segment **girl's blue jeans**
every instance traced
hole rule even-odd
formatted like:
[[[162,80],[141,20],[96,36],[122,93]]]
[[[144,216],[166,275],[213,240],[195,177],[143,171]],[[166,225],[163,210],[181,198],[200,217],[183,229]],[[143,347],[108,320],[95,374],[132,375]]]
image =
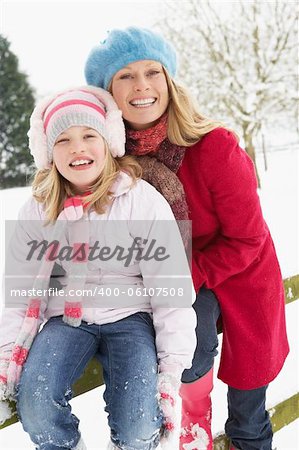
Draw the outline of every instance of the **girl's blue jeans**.
[[[251,390],[240,390],[228,386],[228,419],[225,425],[225,432],[235,447],[241,450],[271,450],[273,433],[268,413],[265,408],[266,391],[267,386]],[[184,371],[182,377],[182,382],[188,383],[197,380],[207,373],[212,367],[214,363],[214,358],[217,354],[218,339],[217,332],[217,323],[220,313],[220,309],[218,301],[216,297],[212,291],[205,288],[201,288],[193,305],[197,315],[197,346],[193,360],[192,368]]]
[[[37,336],[31,348],[21,376],[17,394],[17,403],[18,413],[24,429],[39,450],[58,450],[75,448],[80,438],[80,433],[78,429],[79,420],[71,411],[69,401],[72,396],[72,385],[80,377],[89,361],[95,356],[102,365],[106,388],[104,394],[109,425],[111,430],[111,440],[116,447],[123,450],[149,450],[157,448],[162,418],[157,399],[157,360],[155,344],[155,335],[151,317],[146,313],[140,312],[113,323],[101,325],[82,323],[77,329],[64,323],[61,316],[52,318],[48,321]]]

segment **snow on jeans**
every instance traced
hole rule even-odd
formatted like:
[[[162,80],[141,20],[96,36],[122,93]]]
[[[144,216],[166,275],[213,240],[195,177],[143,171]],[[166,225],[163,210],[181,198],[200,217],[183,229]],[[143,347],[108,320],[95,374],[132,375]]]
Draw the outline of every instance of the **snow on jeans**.
[[[17,403],[18,413],[24,429],[40,450],[73,449],[81,438],[78,429],[79,420],[71,412],[69,401],[72,396],[72,384],[80,377],[91,358],[96,357],[102,365],[106,388],[104,394],[109,425],[111,430],[111,440],[116,447],[125,450],[150,450],[157,447],[159,440],[159,431],[162,419],[156,396],[157,384],[157,360],[155,344],[155,335],[150,314],[140,312],[113,323],[101,325],[82,323],[78,329],[63,323],[61,316],[52,318],[47,322],[34,341],[23,370],[17,393]]]

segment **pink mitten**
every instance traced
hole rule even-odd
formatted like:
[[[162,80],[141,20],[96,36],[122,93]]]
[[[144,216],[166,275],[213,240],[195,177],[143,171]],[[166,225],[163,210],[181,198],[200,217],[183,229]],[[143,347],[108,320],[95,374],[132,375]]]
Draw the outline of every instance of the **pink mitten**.
[[[0,425],[2,425],[7,420],[12,417],[13,413],[8,403],[5,395],[6,393],[6,384],[2,381],[0,379]]]
[[[4,424],[6,421],[7,420],[13,416],[13,413],[8,403],[8,402],[0,400],[0,425]]]
[[[10,418],[13,414],[8,403],[7,392],[7,371],[10,359],[10,352],[3,352],[0,356],[0,425],[2,425],[6,420]]]
[[[172,374],[167,372],[162,372],[158,374],[158,396],[159,404],[163,414],[164,418],[163,423],[163,427],[161,439],[161,444],[168,444],[174,437],[174,433],[177,428],[176,405],[180,383],[180,379]]]
[[[0,400],[3,400],[5,397],[6,392],[7,394],[7,373],[10,360],[10,352],[2,352],[0,355]]]

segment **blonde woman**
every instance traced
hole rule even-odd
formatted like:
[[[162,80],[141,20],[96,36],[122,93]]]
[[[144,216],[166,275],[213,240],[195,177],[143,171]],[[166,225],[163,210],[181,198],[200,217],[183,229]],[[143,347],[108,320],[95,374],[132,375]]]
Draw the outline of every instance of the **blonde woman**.
[[[232,448],[244,450],[271,450],[272,432],[269,416],[265,409],[266,386],[279,374],[289,350],[286,333],[283,283],[279,266],[270,233],[263,217],[257,192],[257,182],[252,162],[244,150],[240,148],[235,134],[219,122],[207,118],[198,112],[187,91],[174,80],[176,69],[176,54],[171,44],[158,34],[146,29],[132,27],[122,30],[112,30],[105,41],[92,49],[86,62],[85,71],[87,83],[110,90],[124,116],[127,135],[126,154],[134,155],[143,169],[143,177],[157,188],[167,200],[178,220],[192,219],[193,281],[198,295],[194,307],[197,314],[197,346],[194,356],[192,368],[184,371],[180,393],[182,398],[182,417],[181,450],[212,449],[210,393],[213,387],[213,364],[217,349],[217,321],[221,318],[223,329],[223,341],[218,378],[228,385],[228,417],[225,427]]]
[[[22,208],[7,259],[6,309],[3,314],[0,331],[0,421],[10,414],[3,399],[16,398],[19,418],[32,441],[40,450],[72,449],[81,450],[86,448],[78,428],[79,420],[71,412],[72,385],[80,376],[89,361],[95,357],[101,362],[106,386],[104,397],[111,434],[109,449],[152,450],[161,442],[166,445],[173,441],[175,401],[182,371],[191,365],[196,342],[195,330],[196,318],[192,305],[195,295],[185,251],[174,216],[165,199],[151,185],[140,179],[141,167],[130,157],[124,157],[125,130],[120,112],[109,93],[101,88],[83,86],[58,93],[39,102],[31,116],[30,147],[38,170],[33,185],[33,195]],[[60,270],[60,290],[48,287],[55,261]],[[9,296],[9,286],[20,291],[18,300]],[[178,279],[179,285],[174,289],[173,280]]]

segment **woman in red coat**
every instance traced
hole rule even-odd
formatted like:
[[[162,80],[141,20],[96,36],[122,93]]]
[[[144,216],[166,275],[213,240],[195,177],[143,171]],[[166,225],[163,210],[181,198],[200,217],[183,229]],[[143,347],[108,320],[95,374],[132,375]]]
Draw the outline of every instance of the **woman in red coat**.
[[[125,30],[112,30],[105,41],[91,51],[85,69],[87,83],[110,89],[125,119],[127,135],[127,152],[138,157],[146,178],[165,196],[178,220],[192,219],[192,259],[194,284],[198,294],[194,307],[197,313],[197,345],[192,368],[184,371],[180,392],[182,399],[182,430],[180,441],[180,450],[212,449],[210,395],[213,385],[213,363],[217,350],[217,322],[221,315],[223,340],[218,377],[228,385],[228,419],[224,428],[231,442],[231,448],[246,450],[271,450],[272,431],[268,413],[265,408],[266,387],[279,374],[289,350],[286,333],[284,292],[281,274],[270,232],[263,218],[258,195],[256,177],[252,161],[239,145],[235,134],[218,122],[206,118],[197,112],[186,91],[173,80],[176,68],[176,55],[171,45],[160,36],[149,30],[131,27]]]

